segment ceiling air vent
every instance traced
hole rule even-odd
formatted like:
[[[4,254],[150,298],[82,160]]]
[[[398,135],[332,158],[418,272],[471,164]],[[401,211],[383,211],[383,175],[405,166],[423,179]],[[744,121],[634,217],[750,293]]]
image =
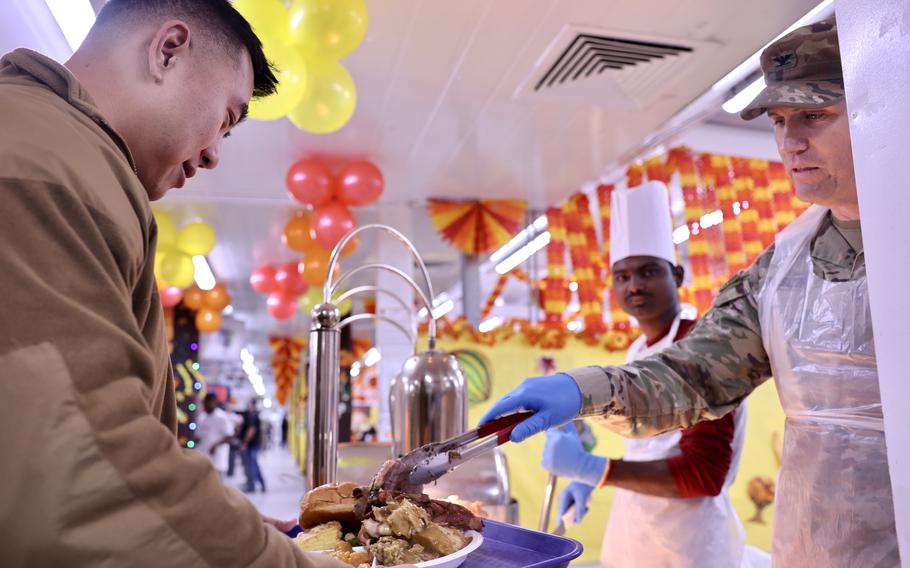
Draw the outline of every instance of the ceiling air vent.
[[[633,33],[568,25],[564,27],[537,61],[532,71],[515,92],[515,98],[537,100],[575,100],[601,106],[613,106],[625,108],[643,108],[656,100],[675,96],[671,85],[689,65],[696,53],[715,46],[696,41],[662,38]]]

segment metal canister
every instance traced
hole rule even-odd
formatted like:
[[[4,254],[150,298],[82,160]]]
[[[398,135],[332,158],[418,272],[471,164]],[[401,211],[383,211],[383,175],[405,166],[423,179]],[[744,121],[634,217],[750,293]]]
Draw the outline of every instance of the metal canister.
[[[465,377],[457,359],[452,355],[440,350],[430,350],[408,358],[401,371],[392,382],[390,390],[390,403],[395,455],[401,455],[428,443],[441,441],[463,433],[467,428],[467,394]]]

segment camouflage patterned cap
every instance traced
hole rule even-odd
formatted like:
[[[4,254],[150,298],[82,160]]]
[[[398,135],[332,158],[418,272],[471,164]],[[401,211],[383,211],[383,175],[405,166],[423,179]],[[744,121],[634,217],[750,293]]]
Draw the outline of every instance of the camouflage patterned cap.
[[[844,98],[844,87],[836,23],[834,17],[796,29],[767,47],[761,54],[761,64],[766,86],[759,94],[741,113],[742,119],[751,120],[766,112],[769,107],[782,106],[801,108],[821,108],[835,104]]]

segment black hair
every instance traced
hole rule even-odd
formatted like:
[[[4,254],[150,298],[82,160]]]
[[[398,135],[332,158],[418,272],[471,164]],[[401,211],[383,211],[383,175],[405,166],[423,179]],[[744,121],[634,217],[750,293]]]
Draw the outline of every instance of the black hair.
[[[261,41],[250,25],[228,0],[109,0],[98,15],[96,24],[102,26],[126,16],[135,16],[152,14],[185,19],[202,25],[214,38],[227,47],[245,48],[250,56],[254,74],[254,84],[253,97],[263,97],[275,93],[278,83],[273,67],[264,54]]]
[[[214,393],[209,393],[205,394],[204,401],[213,401],[217,402],[217,395]]]

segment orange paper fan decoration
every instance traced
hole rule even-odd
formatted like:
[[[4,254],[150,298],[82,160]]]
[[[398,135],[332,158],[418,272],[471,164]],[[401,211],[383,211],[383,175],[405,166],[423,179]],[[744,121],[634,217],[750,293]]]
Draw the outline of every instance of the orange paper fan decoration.
[[[468,255],[481,255],[489,253],[507,243],[521,228],[526,219],[527,203],[522,200],[500,200],[454,201],[438,199],[431,199],[428,204],[431,221],[442,237],[460,251]]]

